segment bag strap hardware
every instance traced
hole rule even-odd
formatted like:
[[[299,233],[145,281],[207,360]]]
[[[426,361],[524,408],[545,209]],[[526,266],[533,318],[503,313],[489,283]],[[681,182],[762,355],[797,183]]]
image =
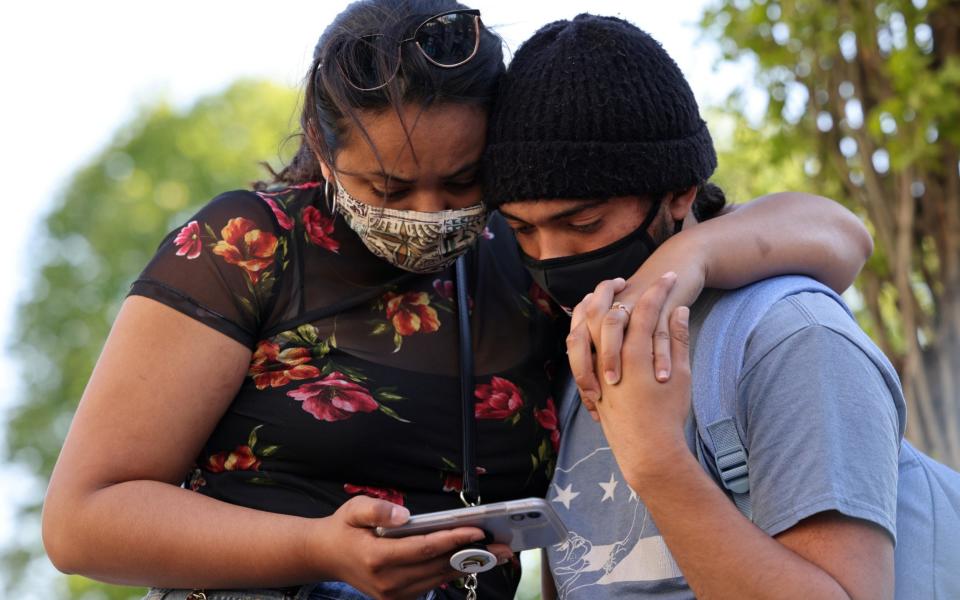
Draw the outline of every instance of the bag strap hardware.
[[[474,391],[474,358],[470,325],[469,300],[466,267],[466,255],[461,255],[455,264],[457,303],[460,348],[460,382],[462,418],[462,489],[459,497],[466,507],[480,505],[479,482],[475,465],[476,459],[476,427]],[[478,581],[476,571],[478,563],[471,561],[457,567],[466,574],[464,584],[467,591],[466,600],[477,600]]]

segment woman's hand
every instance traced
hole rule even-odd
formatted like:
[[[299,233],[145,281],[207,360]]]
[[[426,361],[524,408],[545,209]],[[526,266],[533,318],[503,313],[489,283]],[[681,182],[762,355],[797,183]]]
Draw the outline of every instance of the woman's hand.
[[[596,420],[595,402],[599,399],[601,389],[597,374],[601,375],[606,383],[617,383],[621,376],[621,352],[625,331],[630,320],[629,313],[643,295],[665,273],[672,272],[678,275],[667,295],[657,320],[653,338],[653,369],[659,382],[668,380],[671,372],[671,349],[668,317],[679,307],[692,305],[702,292],[707,276],[707,261],[698,246],[688,243],[691,238],[677,236],[667,239],[628,282],[621,278],[602,282],[574,308],[567,348],[569,363],[583,403]],[[627,309],[611,308],[614,302],[620,303]],[[597,369],[595,372],[594,347],[597,351]]]
[[[654,349],[655,333],[668,298],[678,282],[676,274],[668,273],[646,290],[634,306],[623,345],[623,376],[618,384],[601,383],[602,395],[596,406],[604,432],[624,476],[633,489],[641,489],[644,481],[663,472],[663,468],[679,453],[689,454],[683,429],[691,407],[691,381],[689,351],[689,308],[682,306],[670,312],[669,331],[673,374],[666,383],[657,380],[650,357]]]
[[[400,526],[408,520],[410,514],[406,508],[381,500],[359,496],[343,504],[331,517],[321,520],[323,527],[308,543],[307,552],[317,564],[322,564],[322,571],[350,584],[361,591],[378,599],[394,599],[415,598],[426,592],[461,576],[449,563],[450,556],[459,549],[484,538],[484,532],[477,528],[465,527],[396,539],[377,537],[373,530],[378,526]],[[503,544],[493,544],[486,547],[503,563],[512,556],[511,550]]]

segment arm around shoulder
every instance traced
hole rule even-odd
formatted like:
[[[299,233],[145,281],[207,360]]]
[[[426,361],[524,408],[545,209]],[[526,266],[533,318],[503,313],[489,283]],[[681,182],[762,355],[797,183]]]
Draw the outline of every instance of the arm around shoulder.
[[[745,204],[731,206],[719,217],[705,221],[690,233],[698,236],[697,245],[705,246],[706,270],[706,287],[729,289],[742,286],[767,277],[784,274],[804,274],[819,280],[840,293],[849,287],[873,250],[873,241],[861,220],[837,202],[824,197],[800,192],[782,192],[759,197]]]

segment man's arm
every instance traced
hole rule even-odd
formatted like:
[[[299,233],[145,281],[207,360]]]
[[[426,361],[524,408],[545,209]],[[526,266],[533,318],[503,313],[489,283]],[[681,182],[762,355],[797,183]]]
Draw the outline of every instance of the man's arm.
[[[709,477],[684,445],[682,453],[663,470],[626,477],[631,487],[635,486],[696,597],[710,598],[831,599],[874,599],[893,598],[893,545],[888,533],[871,523],[832,512],[819,513],[802,521],[774,538],[745,518]]]

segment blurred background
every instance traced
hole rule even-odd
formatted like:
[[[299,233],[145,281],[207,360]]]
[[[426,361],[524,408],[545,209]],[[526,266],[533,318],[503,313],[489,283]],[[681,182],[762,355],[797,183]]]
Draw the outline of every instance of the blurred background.
[[[138,599],[143,590],[109,586],[56,572],[42,554],[38,515],[47,479],[95,359],[126,290],[165,234],[213,196],[267,175],[257,161],[279,166],[297,147],[284,139],[297,129],[298,88],[320,31],[347,2],[287,0],[279,2],[174,0],[151,4],[115,1],[2,3],[0,49],[0,171],[10,187],[2,204],[9,226],[4,231],[5,274],[0,282],[0,524],[0,597]],[[736,202],[776,190],[801,189],[838,199],[868,222],[878,249],[848,295],[862,324],[899,369],[910,405],[909,437],[928,453],[957,469],[960,463],[960,0],[719,0],[534,2],[472,1],[513,51],[542,24],[585,11],[622,16],[650,32],[679,63],[696,93],[720,151],[719,182]],[[529,556],[520,598],[537,598],[537,557]]]

